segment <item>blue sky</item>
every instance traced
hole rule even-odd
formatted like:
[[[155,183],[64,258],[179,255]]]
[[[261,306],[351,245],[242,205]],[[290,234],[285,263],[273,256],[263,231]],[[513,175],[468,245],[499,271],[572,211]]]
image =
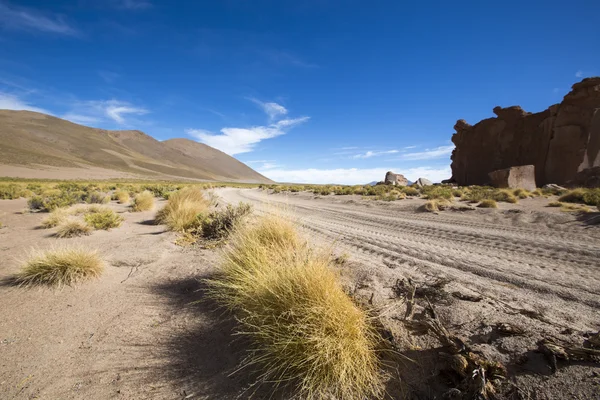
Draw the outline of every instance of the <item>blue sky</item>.
[[[0,1],[0,108],[37,110],[87,125],[108,129],[139,129],[160,140],[181,136],[207,143],[232,155],[274,180],[321,183],[363,183],[382,179],[387,169],[402,173],[412,180],[423,176],[437,181],[450,177],[451,137],[455,120],[463,118],[472,123],[493,116],[492,107],[519,104],[529,111],[540,111],[561,100],[575,81],[600,73],[600,31],[590,18],[600,13],[600,1],[503,1],[424,2],[327,0],[279,1],[174,1],[140,0]]]

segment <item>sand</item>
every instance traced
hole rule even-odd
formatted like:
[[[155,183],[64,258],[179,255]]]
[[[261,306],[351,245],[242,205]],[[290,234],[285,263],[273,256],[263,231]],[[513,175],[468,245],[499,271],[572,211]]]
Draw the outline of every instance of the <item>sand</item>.
[[[429,293],[448,330],[488,358],[506,363],[513,383],[533,399],[598,398],[600,365],[588,363],[559,363],[559,370],[553,375],[542,355],[534,351],[538,340],[548,337],[571,343],[583,343],[586,333],[600,330],[600,226],[577,220],[576,216],[545,208],[540,200],[523,200],[517,205],[501,204],[501,209],[431,214],[414,211],[424,201],[410,200],[388,203],[361,199],[357,196],[271,195],[259,189],[224,189],[216,191],[227,203],[252,202],[257,213],[282,212],[295,216],[317,246],[332,246],[335,254],[348,254],[350,261],[342,266],[343,280],[360,297],[373,298],[373,305],[382,311],[382,320],[417,364],[400,365],[398,377],[387,388],[394,399],[411,392],[415,398],[440,398],[444,386],[435,361],[439,344],[429,336],[410,336],[397,317],[404,314],[405,305],[393,296],[391,288],[398,279],[412,278],[421,288],[429,288],[443,278],[449,281],[442,289]],[[19,270],[20,262],[30,248],[46,249],[61,243],[78,244],[97,248],[107,261],[107,269],[101,279],[58,290],[44,288],[24,289],[5,284],[0,286],[0,399],[108,399],[229,399],[248,398],[251,370],[231,375],[244,355],[245,345],[231,336],[232,323],[203,298],[203,280],[217,269],[219,250],[175,246],[176,235],[152,223],[154,212],[132,213],[123,205],[109,204],[126,219],[121,227],[74,239],[55,239],[51,230],[37,229],[45,213],[19,214],[26,205],[26,200],[0,200],[0,279],[7,279]],[[493,327],[499,322],[509,322],[525,329],[525,336],[499,336]],[[458,300],[453,293],[482,297],[480,302]],[[417,313],[421,312],[425,299],[417,298]]]

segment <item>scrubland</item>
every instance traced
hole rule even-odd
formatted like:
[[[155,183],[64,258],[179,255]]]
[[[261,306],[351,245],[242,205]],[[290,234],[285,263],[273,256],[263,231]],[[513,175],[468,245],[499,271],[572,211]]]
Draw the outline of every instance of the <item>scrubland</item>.
[[[0,397],[15,398],[230,398],[376,399],[385,398],[443,398],[459,393],[464,398],[511,398],[516,393],[526,396],[574,393],[581,398],[592,398],[597,384],[592,372],[600,352],[596,337],[599,284],[594,275],[600,256],[598,213],[600,189],[544,190],[533,191],[439,185],[425,187],[282,185],[240,185],[175,182],[100,181],[90,182],[5,180],[0,182],[0,257],[7,261],[0,270],[5,317],[0,323],[5,368],[0,372]],[[574,390],[571,382],[582,377],[582,383]]]

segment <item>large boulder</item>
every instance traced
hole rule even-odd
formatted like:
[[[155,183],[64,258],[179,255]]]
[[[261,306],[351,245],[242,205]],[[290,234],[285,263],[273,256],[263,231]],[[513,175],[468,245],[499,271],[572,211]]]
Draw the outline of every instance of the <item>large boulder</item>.
[[[535,167],[532,165],[527,165],[525,166],[518,166],[495,171],[489,173],[489,177],[493,186],[499,188],[508,188],[515,189],[519,188],[532,191],[536,189],[535,172]]]
[[[406,186],[408,185],[408,180],[401,174],[396,174],[389,170],[386,174],[384,182],[389,185]]]
[[[530,165],[535,166],[535,177],[538,185],[553,183],[561,185],[572,183],[594,185],[598,182],[596,171],[600,166],[600,77],[585,79],[575,84],[560,104],[554,105],[539,113],[528,113],[518,106],[494,108],[495,118],[485,119],[472,126],[463,120],[457,122],[452,140],[456,147],[452,154],[452,179],[459,185],[483,185],[489,183],[489,173],[515,166]]]
[[[429,180],[425,178],[418,178],[415,182],[414,184],[419,187],[421,187],[433,185],[433,183]]]

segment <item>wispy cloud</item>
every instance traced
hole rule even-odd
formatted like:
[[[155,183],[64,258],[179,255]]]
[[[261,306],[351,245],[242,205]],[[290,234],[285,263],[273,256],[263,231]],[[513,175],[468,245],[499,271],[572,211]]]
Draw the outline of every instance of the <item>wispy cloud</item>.
[[[131,116],[138,116],[148,114],[150,111],[140,106],[136,106],[128,102],[114,99],[109,100],[99,100],[79,102],[74,104],[71,111],[62,117],[77,123],[84,123],[108,121],[116,123],[120,125],[127,125],[136,121],[131,120]]]
[[[216,134],[212,132],[200,129],[186,129],[187,134],[208,145],[231,155],[251,152],[257,144],[263,140],[270,139],[284,134],[292,128],[309,120],[309,117],[302,117],[298,118],[281,120],[265,126],[256,126],[248,128],[241,128],[227,127],[220,130],[221,134]]]
[[[61,35],[66,35],[73,36],[78,35],[78,31],[66,22],[63,16],[46,13],[29,8],[15,6],[4,2],[0,2],[0,25],[7,29],[29,31],[36,31]]]
[[[389,150],[387,151],[368,151],[364,153],[358,154],[353,155],[351,158],[358,159],[364,159],[382,155],[393,154],[397,153],[400,151],[398,150]]]
[[[273,102],[263,102],[257,99],[253,98],[249,98],[249,100],[258,105],[269,117],[270,121],[276,119],[277,117],[287,115],[288,111],[285,107],[277,103]]]
[[[579,78],[583,78],[584,74],[585,73],[581,70],[579,70],[575,73],[575,77]]]
[[[115,72],[105,70],[101,70],[97,72],[99,73],[98,74],[106,83],[111,84],[115,82],[121,75]]]
[[[0,92],[0,109],[15,110],[24,110],[38,112],[47,114],[51,114],[50,112],[44,109],[34,106],[30,104],[26,101],[13,94],[8,93]]]
[[[400,159],[407,160],[423,160],[434,159],[449,156],[452,152],[455,146],[453,144],[448,146],[442,146],[435,148],[431,149],[427,149],[421,152],[406,153],[401,155]]]
[[[275,168],[271,169],[266,169],[256,168],[259,172],[273,180],[280,182],[306,183],[323,184],[333,183],[340,184],[365,184],[369,182],[383,180],[387,171],[392,170],[401,173],[410,180],[414,181],[420,178],[426,178],[434,182],[438,182],[451,176],[451,170],[448,166],[439,168],[427,166],[427,167],[410,168],[406,169],[395,167],[359,169],[358,168],[318,169],[299,169],[291,170]]]
[[[290,66],[302,68],[316,68],[319,66],[317,64],[311,63],[304,60],[298,56],[290,52],[281,50],[268,49],[261,52],[271,61],[275,64],[282,66]]]

